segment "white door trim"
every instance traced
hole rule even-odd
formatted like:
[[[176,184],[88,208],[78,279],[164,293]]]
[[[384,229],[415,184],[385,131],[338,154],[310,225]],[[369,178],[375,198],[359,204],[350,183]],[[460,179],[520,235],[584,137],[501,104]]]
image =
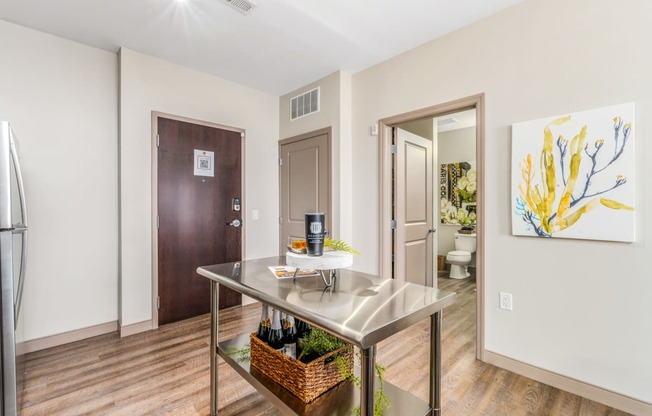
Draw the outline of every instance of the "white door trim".
[[[476,357],[480,360],[485,361],[485,345],[484,341],[485,317],[484,311],[485,287],[485,171],[484,130],[484,93],[421,109],[379,120],[379,163],[380,207],[379,270],[381,275],[391,275],[392,259],[392,234],[389,223],[392,219],[392,157],[391,152],[392,128],[399,124],[420,119],[437,117],[461,111],[476,108],[476,145],[477,181],[477,223],[476,230],[477,238],[476,271],[477,291],[476,302],[477,306],[476,321]]]

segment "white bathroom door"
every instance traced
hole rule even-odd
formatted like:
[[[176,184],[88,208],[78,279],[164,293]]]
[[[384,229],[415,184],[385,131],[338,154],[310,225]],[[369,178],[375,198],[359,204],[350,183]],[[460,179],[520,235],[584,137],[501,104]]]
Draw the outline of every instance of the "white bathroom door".
[[[394,235],[394,277],[398,280],[433,286],[433,259],[434,255],[433,248],[434,231],[433,224],[433,180],[432,176],[433,156],[433,142],[427,139],[398,128],[394,128],[396,151],[394,159],[395,171],[395,213],[396,229]]]

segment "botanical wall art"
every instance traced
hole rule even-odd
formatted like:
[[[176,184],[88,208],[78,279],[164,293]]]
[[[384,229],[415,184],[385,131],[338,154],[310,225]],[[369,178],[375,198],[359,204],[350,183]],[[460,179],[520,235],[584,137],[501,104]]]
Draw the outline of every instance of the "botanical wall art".
[[[442,224],[472,225],[476,225],[476,203],[477,199],[475,162],[459,162],[455,163],[443,164],[440,167],[440,216]]]
[[[629,103],[587,111],[512,124],[512,229],[514,235],[634,242],[635,225],[634,148],[634,103]]]

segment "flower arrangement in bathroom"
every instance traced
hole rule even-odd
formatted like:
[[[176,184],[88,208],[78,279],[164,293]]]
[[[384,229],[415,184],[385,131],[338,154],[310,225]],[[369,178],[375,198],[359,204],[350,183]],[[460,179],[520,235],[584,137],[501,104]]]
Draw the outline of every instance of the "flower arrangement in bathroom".
[[[440,219],[442,224],[447,224],[469,226],[475,226],[477,218],[476,210],[477,194],[477,174],[474,161],[468,162],[461,162],[442,164],[440,168]]]
[[[476,176],[476,171],[471,169],[466,175],[461,177],[458,181],[457,186],[458,191],[462,201],[468,203],[474,203],[477,201]]]
[[[449,201],[442,199],[441,202],[441,217],[442,223],[447,224],[455,224],[468,226],[476,224],[477,215],[474,210],[470,212],[465,208],[457,208]]]

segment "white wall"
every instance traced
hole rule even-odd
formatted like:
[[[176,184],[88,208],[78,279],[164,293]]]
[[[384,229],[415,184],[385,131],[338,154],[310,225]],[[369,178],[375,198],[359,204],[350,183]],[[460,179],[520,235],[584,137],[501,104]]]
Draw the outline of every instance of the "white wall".
[[[439,170],[441,164],[455,163],[465,161],[476,161],[476,127],[465,128],[438,133],[438,165],[434,167],[435,173],[435,189],[438,190]],[[437,250],[439,255],[445,255],[449,252],[454,250],[454,235],[461,227],[460,225],[442,224],[440,218],[440,206],[439,197],[437,197],[435,219],[437,223],[437,230],[438,241]]]
[[[117,127],[118,83],[117,56],[113,54],[19,26],[0,20],[0,50],[3,54],[0,69],[0,119],[10,121],[20,141],[20,155],[24,178],[29,219],[29,238],[27,272],[18,336],[19,341],[27,341],[117,320],[118,228],[117,173],[118,134]]]
[[[157,111],[246,129],[245,181],[246,191],[243,202],[246,206],[245,231],[246,258],[255,258],[278,255],[278,186],[277,145],[279,128],[278,97],[233,83],[127,49],[122,47],[120,55],[120,115],[121,231],[121,325],[125,326],[151,320],[152,275],[151,230],[152,213],[151,164],[151,111]],[[259,220],[251,220],[251,212],[254,208],[259,211]]]
[[[652,149],[647,139],[652,133],[652,56],[649,52],[649,41],[652,37],[652,3],[645,0],[624,0],[617,3],[607,0],[530,0],[353,76],[353,174],[354,186],[353,221],[355,244],[359,247],[378,247],[378,138],[369,135],[368,126],[382,118],[484,92],[486,109],[485,141],[486,216],[486,348],[490,351],[652,404],[652,332],[650,328],[652,281],[648,273],[652,239],[651,170]],[[510,205],[511,123],[631,101],[636,102],[636,213],[636,242],[632,244],[590,241],[513,237],[510,228]],[[357,268],[370,272],[378,272],[377,249],[355,264]],[[498,291],[513,293],[514,309],[511,313],[498,309]]]
[[[280,97],[279,101],[280,123],[280,139],[286,139],[326,127],[332,127],[332,176],[331,180],[333,209],[331,221],[333,229],[330,234],[335,238],[350,242],[352,241],[351,225],[352,213],[352,183],[350,179],[352,174],[351,149],[352,102],[351,91],[351,74],[339,71]],[[320,112],[290,121],[290,100],[294,97],[320,86]]]

